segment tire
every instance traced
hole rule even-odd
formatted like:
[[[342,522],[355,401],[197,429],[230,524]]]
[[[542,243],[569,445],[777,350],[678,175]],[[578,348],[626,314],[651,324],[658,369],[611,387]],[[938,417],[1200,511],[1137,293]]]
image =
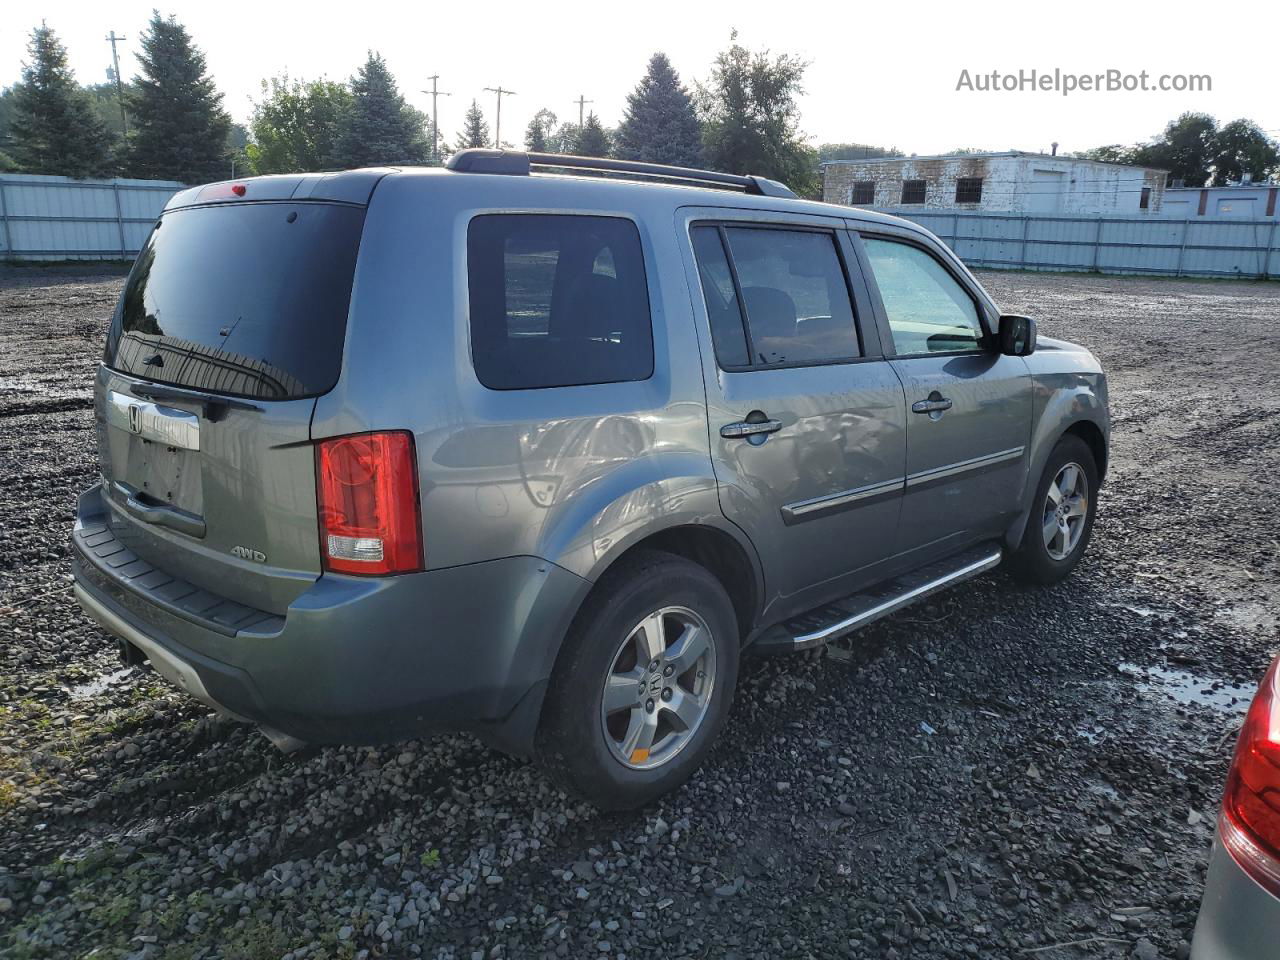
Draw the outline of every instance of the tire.
[[[727,718],[737,680],[740,642],[734,607],[722,584],[704,568],[684,558],[657,551],[642,551],[619,562],[600,579],[574,620],[553,671],[535,743],[536,762],[557,785],[604,810],[633,810],[678,787],[699,767]],[[663,639],[649,647],[651,634],[663,633]],[[611,711],[604,710],[608,683]],[[640,657],[662,650],[645,664]]]
[[[1010,573],[1024,582],[1043,585],[1055,583],[1069,575],[1080,561],[1089,543],[1095,517],[1099,482],[1097,468],[1091,449],[1080,437],[1069,434],[1061,438],[1050,455],[1031,502],[1028,519],[1021,542],[1010,559]],[[1077,496],[1068,496],[1067,501],[1083,499],[1083,515],[1073,514],[1069,508],[1065,517],[1055,517],[1057,530],[1048,541],[1046,520],[1056,508],[1049,501],[1050,488],[1058,483]],[[1063,472],[1072,466],[1078,467],[1079,475],[1072,486],[1072,474]],[[1064,533],[1061,520],[1068,524]]]

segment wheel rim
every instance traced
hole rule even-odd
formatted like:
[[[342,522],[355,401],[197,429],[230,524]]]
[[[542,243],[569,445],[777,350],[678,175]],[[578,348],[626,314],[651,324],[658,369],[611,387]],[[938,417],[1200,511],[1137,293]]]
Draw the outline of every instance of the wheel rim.
[[[612,755],[626,767],[639,770],[656,768],[672,760],[693,738],[708,712],[716,676],[716,655],[711,630],[703,618],[688,608],[672,606],[656,610],[634,626],[615,653],[601,696],[601,726]]]
[[[1042,534],[1046,551],[1053,560],[1062,561],[1071,555],[1078,545],[1083,534],[1089,510],[1088,483],[1085,473],[1079,464],[1070,461],[1060,469],[1048,489],[1045,500],[1042,521]]]

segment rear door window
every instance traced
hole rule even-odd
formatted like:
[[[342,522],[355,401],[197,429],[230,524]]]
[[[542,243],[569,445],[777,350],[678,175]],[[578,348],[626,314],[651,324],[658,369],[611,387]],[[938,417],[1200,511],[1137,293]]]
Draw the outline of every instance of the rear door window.
[[[257,399],[280,400],[322,394],[333,387],[339,375],[354,273],[364,216],[362,207],[315,203],[233,203],[166,212],[138,256],[110,330],[104,361],[111,368],[155,382]]]
[[[492,389],[527,389],[644,380],[653,374],[652,327],[640,235],[633,221],[622,218],[572,215],[506,214],[475,216],[468,231],[468,268],[472,359],[479,382]]]
[[[696,227],[692,234],[718,360],[722,367],[748,366],[757,367],[848,361],[859,358],[861,353],[850,295],[834,234],[824,230],[782,229],[726,225],[719,227]],[[738,328],[746,314],[747,360],[742,362]],[[720,243],[715,243],[713,231],[718,232]]]

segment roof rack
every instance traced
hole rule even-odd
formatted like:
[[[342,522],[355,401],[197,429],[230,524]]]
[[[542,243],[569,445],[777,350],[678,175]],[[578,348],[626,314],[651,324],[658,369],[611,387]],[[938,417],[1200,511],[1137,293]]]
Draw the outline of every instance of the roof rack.
[[[674,181],[691,185],[735,189],[750,194],[773,197],[797,199],[797,195],[784,184],[767,178],[750,175],[738,175],[678,166],[569,155],[503,150],[471,148],[456,152],[445,165],[452,171],[520,176],[530,175],[534,168],[556,168],[602,174],[624,174],[634,178]]]

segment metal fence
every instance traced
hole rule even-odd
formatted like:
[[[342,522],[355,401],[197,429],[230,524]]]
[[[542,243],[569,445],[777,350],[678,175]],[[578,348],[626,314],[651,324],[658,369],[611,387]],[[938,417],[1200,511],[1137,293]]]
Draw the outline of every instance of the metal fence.
[[[135,257],[168,199],[184,185],[176,182],[126,179],[76,180],[64,177],[23,174],[0,174],[0,260],[55,260],[78,259],[130,260]]]
[[[874,208],[915,222],[934,232],[969,266],[1014,269],[1081,271],[1120,274],[1254,278],[1280,278],[1280,233],[1277,220],[1243,220],[1222,218],[1168,219],[1079,215],[1075,216]]]

